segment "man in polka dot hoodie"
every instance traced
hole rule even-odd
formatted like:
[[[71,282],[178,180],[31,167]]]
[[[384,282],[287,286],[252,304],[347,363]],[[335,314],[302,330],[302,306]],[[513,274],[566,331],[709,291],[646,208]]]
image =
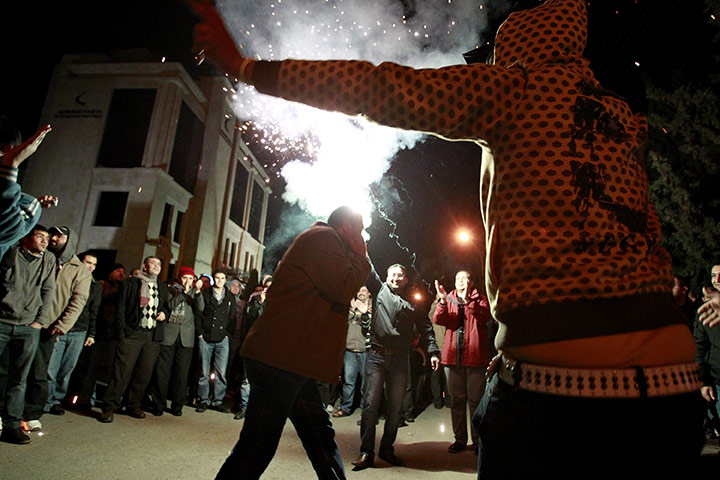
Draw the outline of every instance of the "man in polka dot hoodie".
[[[672,275],[669,254],[659,246],[660,222],[648,198],[648,183],[642,159],[648,130],[645,115],[632,111],[625,100],[600,86],[582,55],[586,40],[587,12],[582,0],[549,0],[536,8],[513,13],[497,32],[493,65],[477,64],[418,70],[387,62],[377,66],[361,61],[256,61],[241,56],[215,10],[205,3],[193,6],[203,21],[195,30],[195,51],[261,92],[333,111],[364,115],[377,123],[480,144],[485,151],[481,169],[481,198],[486,237],[485,281],[492,312],[500,324],[496,344],[504,356],[495,362],[486,395],[474,419],[481,435],[480,477],[515,477],[540,471],[574,477],[580,468],[617,475],[616,466],[628,464],[644,476],[651,472],[685,471],[698,454],[704,441],[693,339],[671,297]],[[576,442],[579,432],[592,434],[591,442]]]

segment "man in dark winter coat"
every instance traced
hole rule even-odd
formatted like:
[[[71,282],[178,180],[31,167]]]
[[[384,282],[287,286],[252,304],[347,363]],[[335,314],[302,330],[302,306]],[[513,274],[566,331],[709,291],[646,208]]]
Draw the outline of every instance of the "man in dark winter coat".
[[[120,284],[115,315],[115,327],[118,332],[119,339],[116,351],[112,376],[103,400],[104,404],[103,412],[99,420],[105,424],[114,421],[114,413],[120,406],[120,401],[129,385],[126,407],[130,416],[140,419],[146,417],[140,407],[145,390],[151,379],[153,370],[161,345],[152,338],[157,323],[165,320],[169,314],[167,303],[169,295],[167,288],[158,279],[162,266],[161,259],[151,256],[144,260],[143,271],[136,277],[129,278]]]
[[[210,408],[227,414],[231,410],[223,404],[227,386],[226,372],[229,359],[230,341],[235,331],[235,297],[225,285],[227,274],[221,270],[216,270],[213,274],[214,283],[213,287],[202,292],[204,307],[196,322],[196,333],[198,337],[201,366],[201,372],[198,384],[198,404],[196,411],[201,413]],[[211,364],[214,369],[213,395],[210,399],[210,372]]]

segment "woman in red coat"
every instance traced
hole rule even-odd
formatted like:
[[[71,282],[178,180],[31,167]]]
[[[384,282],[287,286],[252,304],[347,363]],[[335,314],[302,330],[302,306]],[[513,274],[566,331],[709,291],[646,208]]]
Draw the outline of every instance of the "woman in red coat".
[[[466,448],[468,439],[467,430],[467,409],[469,405],[471,416],[477,408],[485,390],[485,371],[490,359],[487,324],[491,318],[488,300],[474,288],[468,271],[459,271],[455,278],[455,290],[447,294],[443,286],[435,282],[439,300],[433,319],[435,323],[447,327],[443,345],[441,362],[444,366],[451,400],[451,416],[455,441],[448,448],[449,453],[458,453]],[[472,447],[477,454],[478,442],[478,434],[471,425]]]

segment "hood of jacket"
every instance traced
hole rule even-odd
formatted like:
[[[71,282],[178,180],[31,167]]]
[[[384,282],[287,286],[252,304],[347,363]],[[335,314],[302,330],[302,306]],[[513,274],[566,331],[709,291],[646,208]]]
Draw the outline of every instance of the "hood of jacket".
[[[590,73],[588,60],[582,57],[587,41],[587,9],[583,0],[549,0],[535,8],[512,13],[499,29],[495,38],[494,64],[505,67],[520,66],[527,68],[536,68],[546,64],[574,64]]]
[[[71,227],[65,226],[69,232],[66,244],[60,251],[55,253],[56,256],[60,265],[62,265],[68,262],[76,252],[78,240],[78,237],[76,233]]]

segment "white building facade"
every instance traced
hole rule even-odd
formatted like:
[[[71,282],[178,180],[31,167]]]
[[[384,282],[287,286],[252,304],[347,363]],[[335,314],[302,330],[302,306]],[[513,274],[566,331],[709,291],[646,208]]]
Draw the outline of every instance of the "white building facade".
[[[55,70],[40,122],[52,124],[52,130],[36,154],[30,159],[22,181],[24,191],[34,195],[51,194],[60,197],[59,206],[44,211],[40,222],[46,226],[65,225],[72,227],[79,235],[78,251],[89,249],[99,252],[100,273],[116,262],[121,263],[129,270],[140,266],[145,256],[156,255],[163,261],[163,279],[173,277],[180,266],[191,266],[199,275],[220,267],[242,274],[262,267],[263,245],[269,193],[268,176],[242,139],[239,124],[231,109],[231,84],[224,77],[206,77],[196,83],[179,63],[131,62],[112,62],[106,56],[65,56]]]

